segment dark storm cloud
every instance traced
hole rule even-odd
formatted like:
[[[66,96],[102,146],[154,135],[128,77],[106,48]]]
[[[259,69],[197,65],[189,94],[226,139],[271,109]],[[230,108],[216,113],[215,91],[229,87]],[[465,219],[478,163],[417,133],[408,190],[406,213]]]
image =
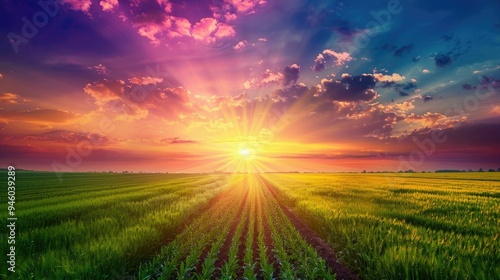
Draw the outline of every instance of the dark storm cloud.
[[[399,89],[397,89],[397,91],[399,94],[399,95],[404,97],[405,96],[409,96],[409,94],[408,93],[403,91]]]
[[[482,81],[481,79],[480,85],[483,87],[491,87],[495,89],[500,89],[500,79],[497,79],[493,77],[483,76],[482,77]]]
[[[476,89],[476,87],[471,85],[472,84],[463,84],[462,87],[464,90],[471,90]]]
[[[342,40],[351,40],[358,34],[362,32],[363,32],[363,30],[358,28],[352,27],[351,23],[345,20],[334,20],[333,23],[332,29],[338,34],[339,34]]]
[[[314,91],[316,90],[314,87],[310,89],[306,86],[302,84],[295,84],[291,86],[283,89],[278,89],[274,91],[270,94],[270,97],[275,101],[289,101],[298,98],[306,93],[310,90]]]
[[[453,62],[453,57],[447,54],[444,54],[440,53],[434,57],[436,67],[445,67],[449,65]]]
[[[405,85],[404,85],[403,89],[406,90],[413,89],[411,88],[416,88],[417,86],[415,83],[409,82]]]
[[[427,95],[423,97],[423,101],[426,102],[430,101],[434,99],[432,96]]]
[[[378,93],[373,89],[375,87],[377,80],[371,75],[363,74],[365,75],[355,76],[345,75],[339,80],[323,80],[322,84],[324,88],[324,93],[325,97],[331,100],[336,101],[354,102],[361,101],[369,101],[375,99]]]
[[[409,53],[413,47],[413,43],[412,45],[411,43],[400,47],[395,50],[394,51],[394,56],[400,57],[401,56]]]
[[[283,85],[285,86],[289,86],[295,84],[296,84],[297,81],[299,77],[300,68],[297,64],[293,64],[293,65],[285,67],[283,71]]]
[[[393,88],[391,87],[395,86],[396,83],[393,81],[384,81],[380,83],[380,87],[383,88]]]

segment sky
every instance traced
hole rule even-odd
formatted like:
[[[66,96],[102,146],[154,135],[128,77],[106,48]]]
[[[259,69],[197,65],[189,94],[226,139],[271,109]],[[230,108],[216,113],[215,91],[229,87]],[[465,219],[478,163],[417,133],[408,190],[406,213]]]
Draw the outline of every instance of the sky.
[[[499,1],[457,1],[411,0],[367,1],[231,0],[198,1],[190,0],[72,0],[10,1],[2,0],[0,6],[0,165],[28,169],[54,171],[210,172],[214,170],[252,172],[275,171],[377,171],[500,168],[500,19],[496,13],[500,8]]]

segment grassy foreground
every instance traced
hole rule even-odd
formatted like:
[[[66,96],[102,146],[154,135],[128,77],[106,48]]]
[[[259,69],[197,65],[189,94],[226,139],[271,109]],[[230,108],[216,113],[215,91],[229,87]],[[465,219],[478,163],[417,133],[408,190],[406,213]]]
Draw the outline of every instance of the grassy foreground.
[[[17,261],[15,275],[8,271],[6,262],[1,263],[0,275],[7,276],[12,279],[119,279],[137,267],[141,261],[151,257],[164,245],[175,237],[175,230],[186,218],[189,214],[193,214],[212,197],[227,186],[227,176],[214,175],[125,174],[80,173],[74,174],[65,174],[61,183],[53,173],[18,171],[16,175],[16,205],[17,226],[16,249]],[[0,194],[2,209],[0,217],[5,222],[7,205],[5,191]],[[7,255],[7,241],[2,237],[6,234],[3,230],[0,247],[2,255]]]
[[[281,190],[281,199],[295,208],[297,212],[333,246],[342,261],[346,263],[365,279],[499,279],[500,269],[500,173],[489,173],[373,174],[279,174],[265,175],[266,179]]]
[[[500,274],[500,173],[382,174],[292,174],[236,175],[114,174],[87,173],[65,174],[62,183],[51,173],[18,171],[16,175],[17,257],[16,274],[8,273],[6,261],[0,265],[0,278],[15,279],[123,279],[127,276],[138,279],[152,279],[224,277],[269,278],[319,277],[326,278],[334,275],[324,267],[324,262],[301,237],[280,207],[287,205],[336,250],[338,258],[365,279],[497,279]],[[0,251],[5,256],[8,247],[3,230]],[[6,192],[1,192],[0,203],[7,209]],[[0,217],[5,224],[7,211],[0,211]]]

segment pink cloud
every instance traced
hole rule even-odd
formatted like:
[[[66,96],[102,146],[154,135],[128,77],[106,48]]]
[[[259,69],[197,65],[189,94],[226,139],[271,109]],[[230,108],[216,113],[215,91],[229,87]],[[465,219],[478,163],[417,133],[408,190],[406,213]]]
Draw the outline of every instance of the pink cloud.
[[[0,96],[0,103],[8,103],[13,104],[17,103],[17,101],[18,95],[11,93],[1,93]]]
[[[194,24],[192,33],[192,37],[196,40],[210,42],[211,34],[216,30],[217,26],[217,22],[218,21],[213,18],[203,18],[198,22]]]
[[[101,105],[109,101],[114,100],[118,100],[124,91],[124,81],[120,80],[112,81],[105,79],[100,82],[96,82],[92,84],[87,84],[84,89],[85,93],[91,96],[96,100],[96,104]]]
[[[220,39],[226,37],[234,37],[236,33],[236,32],[233,27],[225,23],[218,23],[217,26],[217,30],[214,35],[215,37]]]
[[[166,13],[171,13],[172,11],[172,3],[171,3],[167,0],[157,0],[157,3],[161,6],[159,7],[163,7],[163,8]]]
[[[237,19],[237,15],[229,12],[227,12],[224,14],[224,18],[227,22],[236,20]]]
[[[138,29],[138,33],[142,36],[143,36],[151,40],[151,43],[155,44],[159,44],[160,42],[158,38],[156,37],[162,30],[161,26],[154,24],[150,24],[141,27]]]
[[[62,110],[46,109],[36,109],[38,110],[16,111],[0,111],[0,120],[11,121],[21,121],[25,122],[46,123],[64,123],[77,117],[77,115],[71,112]]]
[[[191,24],[188,19],[180,17],[176,17],[172,16],[169,19],[169,20],[167,25],[171,25],[171,27],[168,31],[168,36],[172,38],[188,36],[188,37],[191,36]]]
[[[237,50],[241,50],[243,49],[247,46],[248,42],[249,41],[244,40],[242,41],[241,41],[234,46],[233,49],[239,51]]]
[[[348,52],[336,52],[330,49],[325,49],[322,53],[318,54],[318,55],[314,61],[315,65],[314,64],[313,70],[318,71],[318,72],[322,70],[326,67],[326,62],[331,60],[334,59],[334,65],[337,66],[341,66],[345,64],[353,59]]]
[[[128,80],[131,84],[138,85],[154,85],[163,82],[163,78],[147,77],[133,77]]]
[[[62,3],[65,4],[70,7],[70,9],[78,11],[81,11],[85,13],[88,13],[92,4],[92,1],[90,0],[61,0]]]
[[[335,64],[338,66],[340,66],[352,60],[352,58],[349,53],[345,52],[336,52],[332,50],[328,49],[326,49],[323,51],[323,55],[325,55],[325,57],[332,57],[336,58]]]
[[[401,75],[397,73],[393,73],[392,75],[384,75],[380,73],[376,73],[372,75],[378,80],[382,82],[397,82],[401,81],[405,79],[405,76],[401,76]]]
[[[257,7],[265,5],[268,1],[260,0],[224,0],[217,3],[218,4],[210,7],[213,13],[213,17],[219,20],[224,20],[227,22],[233,21],[237,19],[239,14],[250,14],[255,13]]]
[[[104,0],[99,2],[101,6],[103,11],[109,11],[118,6],[119,5],[118,0]]]
[[[268,84],[276,83],[280,83],[283,79],[283,74],[279,72],[278,73],[274,73],[269,69],[267,69],[262,76],[262,79],[260,83],[259,82],[259,86],[264,86]]]
[[[254,12],[257,5],[264,5],[268,2],[267,1],[257,0],[228,0],[225,2],[227,2],[231,3],[238,13],[248,14]]]

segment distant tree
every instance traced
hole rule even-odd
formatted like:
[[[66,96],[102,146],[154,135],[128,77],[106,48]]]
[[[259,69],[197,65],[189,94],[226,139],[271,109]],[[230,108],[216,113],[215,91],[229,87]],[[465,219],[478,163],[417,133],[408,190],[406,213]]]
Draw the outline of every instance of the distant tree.
[[[368,171],[364,170],[360,173],[368,173],[366,172]]]
[[[483,168],[479,168],[478,172],[483,172]]]
[[[426,173],[426,171],[422,171],[421,173]]]
[[[495,170],[490,168],[488,171],[489,172],[495,172]]]
[[[499,169],[498,167],[497,172],[500,172],[500,168]]]

